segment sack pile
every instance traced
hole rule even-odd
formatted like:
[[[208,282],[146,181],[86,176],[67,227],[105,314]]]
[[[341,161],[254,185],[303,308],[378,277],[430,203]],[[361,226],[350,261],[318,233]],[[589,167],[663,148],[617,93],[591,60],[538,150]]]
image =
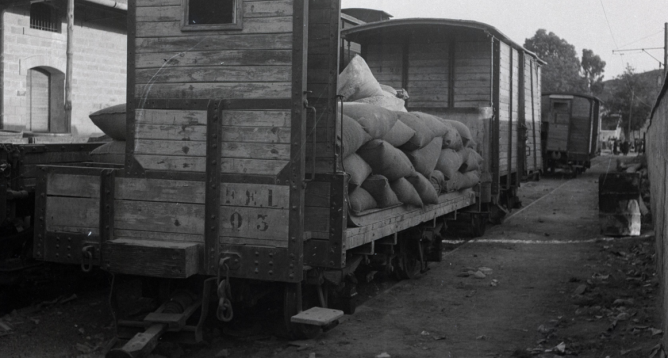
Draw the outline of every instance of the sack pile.
[[[357,55],[339,76],[338,94],[344,97],[343,113],[338,115],[342,131],[340,141],[344,170],[350,175],[349,188],[349,201],[352,212],[357,213],[372,209],[402,205],[421,206],[438,203],[438,194],[470,188],[479,182],[483,158],[474,150],[475,146],[469,128],[462,123],[419,112],[407,112],[404,99],[398,97],[400,92],[405,97],[405,91],[397,91],[390,86],[379,84],[362,58]]]

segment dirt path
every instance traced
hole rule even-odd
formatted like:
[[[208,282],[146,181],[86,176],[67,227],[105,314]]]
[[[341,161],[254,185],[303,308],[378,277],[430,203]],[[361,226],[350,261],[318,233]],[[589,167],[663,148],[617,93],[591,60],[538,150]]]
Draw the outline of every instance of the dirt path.
[[[224,328],[209,329],[209,335],[215,337],[209,344],[195,347],[162,342],[153,354],[153,358],[208,357],[547,357],[561,356],[596,357],[649,357],[660,336],[656,295],[657,287],[653,263],[653,238],[607,240],[599,235],[597,199],[598,175],[607,169],[610,157],[601,157],[591,170],[576,179],[551,178],[523,184],[521,191],[524,208],[515,211],[503,225],[490,228],[484,236],[445,254],[442,262],[414,280],[402,281],[368,301],[338,326],[315,340],[291,342],[265,334],[235,338],[221,334]],[[0,337],[0,357],[24,356],[31,357],[72,356],[92,350],[86,357],[99,357],[101,347],[114,335],[106,304],[106,291],[81,295],[69,302],[57,302],[31,312],[29,307],[2,319],[12,324],[13,333]],[[485,273],[484,279],[467,273],[479,270]],[[261,319],[255,325],[266,325]]]
[[[416,280],[403,282],[368,302],[343,324],[315,341],[305,342],[306,346],[286,348],[274,356],[282,357],[308,356],[312,352],[317,357],[518,357],[568,355],[583,357],[649,356],[659,337],[652,329],[659,324],[655,319],[656,286],[651,259],[653,244],[652,238],[605,240],[599,235],[597,198],[598,175],[606,169],[607,158],[599,158],[595,167],[575,180],[551,179],[526,184],[524,189],[525,203],[540,198],[511,216],[504,224],[493,228],[482,238],[464,245],[444,257],[444,261]],[[463,271],[477,271],[481,266],[492,270],[484,278],[464,277]],[[255,356],[269,356],[260,350]]]

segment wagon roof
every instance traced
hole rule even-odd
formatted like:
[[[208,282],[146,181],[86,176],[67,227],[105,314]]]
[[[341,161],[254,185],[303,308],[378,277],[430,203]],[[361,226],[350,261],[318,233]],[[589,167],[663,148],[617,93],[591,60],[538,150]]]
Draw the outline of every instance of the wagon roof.
[[[556,95],[567,96],[580,97],[585,98],[596,101],[600,103],[604,103],[603,102],[600,98],[593,96],[579,93],[567,92],[550,92],[546,93],[542,93],[542,96],[551,96]]]
[[[378,22],[373,22],[343,30],[341,33],[347,40],[355,41],[364,36],[376,33],[378,30],[391,29],[395,30],[433,27],[455,27],[475,29],[486,32],[492,36],[501,40],[516,49],[524,52],[535,58],[542,64],[547,64],[534,53],[521,46],[513,41],[494,27],[480,22],[469,20],[434,18],[408,18],[406,19],[395,19]]]

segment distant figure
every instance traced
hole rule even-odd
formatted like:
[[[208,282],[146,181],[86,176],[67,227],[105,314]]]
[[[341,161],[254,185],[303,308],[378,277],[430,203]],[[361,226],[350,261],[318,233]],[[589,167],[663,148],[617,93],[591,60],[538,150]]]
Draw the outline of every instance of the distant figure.
[[[614,139],[613,142],[613,153],[614,155],[618,155],[619,153],[619,143],[618,139]]]
[[[630,143],[626,140],[621,143],[621,150],[623,154],[624,155],[626,156],[629,152],[630,147]]]

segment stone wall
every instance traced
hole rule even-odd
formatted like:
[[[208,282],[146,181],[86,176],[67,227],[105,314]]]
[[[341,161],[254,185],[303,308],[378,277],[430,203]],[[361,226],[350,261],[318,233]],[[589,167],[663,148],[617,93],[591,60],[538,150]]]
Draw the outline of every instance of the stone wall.
[[[72,115],[71,130],[73,134],[86,135],[101,132],[90,120],[88,115],[102,108],[125,102],[126,84],[126,63],[127,12],[108,9],[100,6],[77,2],[75,6],[74,46],[72,93]],[[1,129],[25,129],[30,127],[30,102],[29,73],[31,68],[38,67],[53,73],[52,82],[60,77],[60,88],[53,89],[59,103],[51,106],[51,115],[57,118],[64,118],[64,98],[60,102],[60,94],[64,95],[64,75],[66,71],[66,49],[67,35],[65,19],[66,9],[64,2],[56,2],[61,18],[61,32],[57,33],[30,28],[30,3],[26,0],[26,5],[7,8],[2,13],[2,60],[0,68],[2,76]],[[56,125],[51,131],[60,131]]]

